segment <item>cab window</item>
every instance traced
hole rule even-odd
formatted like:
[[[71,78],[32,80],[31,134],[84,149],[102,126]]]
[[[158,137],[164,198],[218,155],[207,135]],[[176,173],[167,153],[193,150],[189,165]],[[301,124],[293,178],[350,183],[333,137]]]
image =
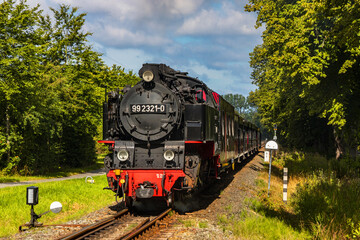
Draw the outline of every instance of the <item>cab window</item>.
[[[206,103],[207,99],[206,93],[202,88],[198,88],[195,95],[195,98],[198,103]]]

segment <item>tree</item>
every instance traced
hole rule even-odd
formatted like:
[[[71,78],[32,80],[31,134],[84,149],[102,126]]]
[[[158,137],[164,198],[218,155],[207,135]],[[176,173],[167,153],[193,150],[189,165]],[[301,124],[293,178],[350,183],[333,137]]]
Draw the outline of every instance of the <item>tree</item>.
[[[18,1],[8,0],[0,4],[0,148],[0,168],[10,173],[16,171],[21,173],[42,172],[62,166],[84,166],[90,164],[95,158],[95,143],[94,138],[99,135],[99,126],[102,121],[102,102],[104,98],[104,90],[103,86],[108,85],[109,89],[120,88],[128,84],[133,84],[139,79],[131,73],[127,74],[119,66],[108,67],[101,61],[100,54],[93,51],[86,38],[91,34],[84,31],[85,14],[77,13],[77,9],[61,4],[58,9],[51,9],[55,17],[45,16],[37,8],[30,8],[25,1]]]
[[[253,123],[260,128],[260,131],[264,134],[263,136],[268,135],[267,131],[262,124],[260,120],[260,116],[258,112],[257,106],[253,103],[251,99],[251,95],[245,98],[243,95],[239,94],[225,94],[227,95],[223,95],[223,98],[231,104],[232,104],[241,117],[250,122]]]
[[[43,40],[42,35],[42,30],[37,28],[37,24],[40,12],[37,7],[29,8],[22,0],[17,4],[12,0],[8,0],[0,4],[0,96],[0,107],[1,111],[0,124],[0,138],[5,139],[6,144],[2,144],[5,149],[0,152],[0,159],[2,159],[2,166],[7,165],[3,163],[14,165],[19,161],[19,157],[13,152],[20,152],[23,139],[20,133],[19,125],[24,123],[35,126],[38,120],[31,118],[28,113],[32,110],[29,103],[33,97],[38,83],[39,76],[37,70],[40,66],[40,61],[39,57],[44,50],[42,44]],[[23,111],[24,115],[29,117],[23,119],[21,112]]]
[[[360,14],[359,1],[333,1],[329,0],[317,1],[297,0],[299,1],[250,0],[245,10],[258,12],[257,26],[266,25],[266,29],[263,33],[263,44],[256,47],[251,55],[252,77],[253,81],[259,88],[254,93],[252,99],[259,107],[259,111],[262,116],[262,122],[269,127],[276,123],[281,131],[281,137],[287,141],[290,145],[299,144],[300,148],[317,146],[324,149],[332,141],[336,143],[336,157],[339,158],[345,152],[351,152],[359,142],[360,121],[358,117],[360,112],[359,101],[360,97],[359,78],[359,59],[360,51],[359,44]],[[328,141],[331,135],[332,140]]]
[[[246,99],[243,95],[239,94],[227,94],[222,97],[234,106],[236,111],[237,111],[241,114],[245,112],[248,107],[248,104]]]

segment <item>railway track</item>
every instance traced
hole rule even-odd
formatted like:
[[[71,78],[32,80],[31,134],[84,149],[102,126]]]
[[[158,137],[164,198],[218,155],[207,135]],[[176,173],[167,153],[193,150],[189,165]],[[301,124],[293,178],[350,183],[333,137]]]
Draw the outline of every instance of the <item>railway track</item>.
[[[128,209],[124,209],[113,216],[100,221],[94,224],[88,226],[76,232],[58,238],[58,240],[93,239],[117,239],[121,240],[140,239],[150,239],[152,238],[157,239],[161,236],[162,237],[166,236],[166,230],[168,226],[175,222],[175,218],[173,214],[170,214],[172,209],[170,208],[150,220],[150,217],[135,217],[129,213]]]

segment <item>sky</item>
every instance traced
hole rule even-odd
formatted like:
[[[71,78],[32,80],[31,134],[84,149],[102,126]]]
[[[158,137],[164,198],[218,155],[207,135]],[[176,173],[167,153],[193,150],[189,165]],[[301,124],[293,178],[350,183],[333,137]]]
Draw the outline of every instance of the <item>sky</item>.
[[[64,4],[79,8],[78,13],[87,13],[85,24],[85,30],[92,33],[89,41],[95,51],[100,52],[105,63],[109,66],[115,64],[122,67],[127,71],[138,72],[143,63],[163,63],[177,70],[188,72],[190,77],[197,77],[206,83],[208,87],[221,94],[240,94],[247,96],[249,92],[255,90],[256,86],[252,84],[250,79],[251,69],[249,65],[249,54],[255,46],[262,43],[261,37],[262,29],[255,29],[256,14],[243,11],[247,0],[28,0],[28,4],[34,6],[38,3],[45,12],[50,14],[49,7],[58,8],[59,4]]]

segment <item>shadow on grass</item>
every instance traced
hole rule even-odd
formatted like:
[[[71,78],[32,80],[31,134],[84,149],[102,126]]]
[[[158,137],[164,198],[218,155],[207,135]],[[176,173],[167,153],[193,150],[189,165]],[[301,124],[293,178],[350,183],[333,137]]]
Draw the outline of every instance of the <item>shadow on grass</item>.
[[[275,218],[279,220],[284,222],[287,225],[300,232],[304,227],[304,221],[302,221],[300,216],[289,212],[282,207],[277,207],[276,210],[270,201],[267,197],[267,190],[263,189],[259,194],[261,199],[259,203],[258,200],[254,200],[254,201],[252,205],[253,210],[268,218]]]
[[[271,168],[271,175],[274,176],[281,178],[283,177],[283,167],[275,166],[277,165],[272,165]],[[264,166],[264,170],[265,172],[269,172],[269,163],[264,163],[263,166]]]

